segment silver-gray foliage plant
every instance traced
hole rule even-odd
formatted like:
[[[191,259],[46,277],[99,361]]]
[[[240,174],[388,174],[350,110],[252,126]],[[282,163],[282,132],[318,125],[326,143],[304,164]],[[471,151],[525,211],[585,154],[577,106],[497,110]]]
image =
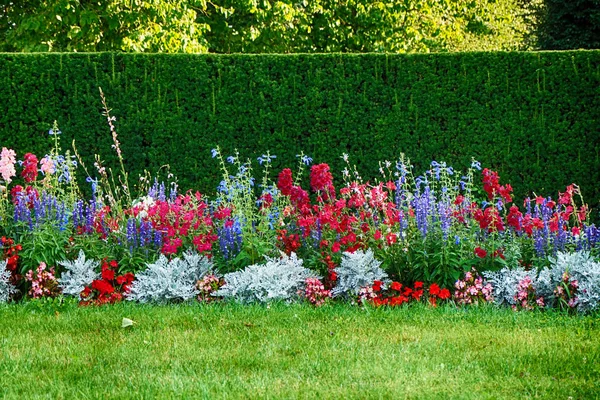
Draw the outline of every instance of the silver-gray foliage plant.
[[[362,287],[368,286],[372,285],[374,281],[378,280],[383,282],[387,281],[387,275],[385,271],[380,268],[381,262],[374,258],[373,250],[369,249],[365,252],[362,250],[358,250],[353,253],[347,252],[343,253],[340,266],[334,269],[337,276],[337,283],[332,292],[332,296],[351,295],[356,296]]]
[[[554,290],[560,283],[565,272],[569,274],[571,278],[578,281],[578,289],[576,294],[577,300],[576,306],[578,311],[583,312],[588,312],[597,309],[600,305],[600,263],[593,258],[588,251],[580,251],[572,253],[559,252],[555,258],[550,257],[551,267],[541,271],[538,277],[539,286],[543,287],[542,291],[548,296],[552,294]]]
[[[66,260],[57,263],[62,266],[67,270],[57,279],[64,295],[79,296],[86,286],[88,286],[96,279],[100,278],[100,273],[98,272],[99,262],[92,260],[87,260],[84,252],[80,249],[77,260],[71,261]]]
[[[0,262],[0,303],[4,303],[8,301],[13,293],[15,293],[16,289],[10,282],[11,273],[6,269],[7,261],[5,260]]]
[[[149,264],[147,269],[137,274],[135,279],[131,285],[127,299],[132,301],[164,303],[172,301],[186,301],[192,299],[200,293],[195,284],[207,274],[213,271],[213,263],[204,256],[192,251],[186,251],[181,258],[177,257],[169,261],[163,254],[156,262]]]
[[[543,268],[539,272],[535,270],[527,271],[520,267],[514,269],[504,268],[500,271],[483,273],[484,279],[493,285],[493,294],[495,303],[514,305],[518,283],[528,275],[531,279],[537,296],[543,297],[548,305],[554,297],[554,291],[561,282],[566,271],[572,279],[578,280],[578,289],[576,295],[577,300],[576,305],[578,311],[586,313],[600,307],[600,262],[596,261],[587,251],[579,251],[573,253],[559,252],[555,258],[549,257],[551,268]]]
[[[306,279],[318,277],[314,272],[302,266],[303,260],[298,258],[294,252],[289,256],[283,253],[280,258],[265,257],[267,263],[250,265],[243,270],[229,273],[224,276],[225,284],[214,295],[246,303],[258,302],[265,303],[278,300],[291,301],[299,298],[298,291],[304,288]]]
[[[531,278],[537,291],[536,284],[535,286],[537,271],[526,271],[524,268],[520,267],[513,269],[506,267],[498,271],[490,272],[483,272],[482,275],[487,283],[492,284],[493,292],[493,300],[496,304],[503,305],[516,305],[515,297],[517,290],[518,283],[527,276]]]

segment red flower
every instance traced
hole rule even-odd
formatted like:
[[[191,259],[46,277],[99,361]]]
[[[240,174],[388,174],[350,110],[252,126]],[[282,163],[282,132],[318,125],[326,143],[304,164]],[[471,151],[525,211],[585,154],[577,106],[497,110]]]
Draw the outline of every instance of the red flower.
[[[397,242],[397,235],[394,233],[389,233],[386,235],[386,239],[389,246],[390,246]]]
[[[373,291],[377,292],[381,291],[382,281],[376,280],[373,284]]]
[[[522,227],[522,222],[523,216],[521,212],[519,210],[517,206],[514,205],[510,207],[509,213],[507,216],[507,224],[512,227],[518,232],[521,231]]]
[[[329,272],[329,280],[330,282],[334,282],[337,281],[337,273],[332,270],[330,271]]]
[[[85,287],[83,291],[82,291],[80,296],[83,298],[86,298],[90,296],[92,291],[90,287]]]
[[[332,252],[334,252],[335,253],[340,251],[340,243],[336,241],[333,245],[332,248]]]
[[[390,286],[391,289],[397,291],[401,291],[402,286],[403,285],[398,282],[394,281]]]
[[[272,205],[274,200],[271,194],[269,193],[264,193],[259,199],[261,205],[260,208],[261,210],[267,208],[268,208]]]
[[[301,188],[297,186],[293,186],[291,189],[290,194],[290,198],[292,202],[292,204],[297,208],[302,210],[303,206],[308,206],[309,202],[309,198],[308,193]]]
[[[125,274],[117,277],[116,280],[117,284],[121,285],[126,284],[131,284],[135,278],[134,274],[129,272]]]
[[[293,185],[292,172],[288,167],[280,172],[278,177],[277,186],[279,190],[280,190],[282,194],[287,196],[291,194],[291,190]]]
[[[115,275],[115,274],[114,270],[108,269],[104,269],[102,272],[102,279],[106,280],[107,281],[111,281],[114,279]]]
[[[429,288],[429,294],[433,296],[435,296],[439,295],[440,291],[440,287],[435,283],[433,283]]]
[[[450,291],[447,289],[445,288],[441,290],[438,296],[439,298],[444,300],[450,298]]]
[[[324,163],[320,164],[311,166],[310,181],[310,185],[312,190],[316,192],[319,191],[324,191],[328,192],[332,185],[333,179],[332,175],[329,170],[329,166]]]
[[[475,255],[480,258],[485,258],[487,255],[487,251],[481,248],[482,247],[476,247],[474,251]]]
[[[213,214],[216,219],[222,220],[230,216],[231,214],[231,209],[229,208],[219,207]]]
[[[114,292],[114,287],[109,283],[103,280],[94,280],[92,283],[92,289],[99,291],[101,295],[105,294],[109,294]]]
[[[493,258],[498,257],[504,260],[505,260],[505,255],[504,257],[503,251],[500,247],[499,249],[495,250],[492,256]]]
[[[423,282],[417,281],[414,285],[414,289],[419,289],[423,288]]]
[[[31,153],[27,153],[24,157],[23,166],[23,170],[21,174],[25,181],[25,182],[29,183],[35,181],[37,177],[38,173],[38,169],[37,167],[38,163],[38,159],[35,155]]]

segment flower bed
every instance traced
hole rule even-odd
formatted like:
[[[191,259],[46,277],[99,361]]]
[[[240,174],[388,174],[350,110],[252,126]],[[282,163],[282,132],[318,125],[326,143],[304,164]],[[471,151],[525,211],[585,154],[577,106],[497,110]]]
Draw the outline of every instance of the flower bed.
[[[74,155],[61,152],[58,127],[49,131],[55,147],[41,159],[28,152],[19,163],[13,150],[3,148],[0,158],[0,173],[4,185],[0,202],[3,255],[0,278],[0,301],[76,296],[82,305],[112,303],[120,301],[161,302],[234,300],[243,302],[302,301],[318,306],[330,301],[368,302],[376,306],[397,306],[412,302],[427,302],[433,306],[450,301],[462,306],[491,301],[521,310],[556,308],[587,313],[597,308],[600,297],[600,264],[597,260],[600,231],[589,222],[589,212],[576,185],[570,185],[554,199],[538,197],[515,201],[510,184],[502,182],[498,174],[474,162],[464,174],[441,162],[433,161],[427,171],[415,177],[410,161],[401,156],[396,162],[380,162],[380,178],[366,182],[345,155],[344,185],[336,189],[328,164],[317,164],[301,153],[295,171],[287,168],[273,175],[270,166],[274,156],[268,153],[257,158],[261,171],[255,172],[255,164],[236,155],[225,157],[218,148],[211,152],[224,177],[213,197],[190,191],[179,193],[176,181],[168,175],[166,182],[142,176],[135,193],[130,189],[113,120],[107,113],[120,166],[115,173],[96,160],[93,173]],[[92,194],[84,199],[75,177],[84,172]],[[308,184],[301,183],[307,174]]]

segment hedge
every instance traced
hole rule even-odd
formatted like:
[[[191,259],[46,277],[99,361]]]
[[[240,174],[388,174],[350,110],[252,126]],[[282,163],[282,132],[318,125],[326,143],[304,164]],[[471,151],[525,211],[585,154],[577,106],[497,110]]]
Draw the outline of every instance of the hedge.
[[[380,160],[396,160],[404,152],[421,172],[434,160],[443,160],[458,168],[467,168],[473,157],[501,173],[502,182],[511,182],[518,197],[527,194],[554,195],[573,181],[581,186],[587,202],[596,207],[599,203],[600,153],[599,111],[600,51],[471,53],[400,55],[370,54],[275,55],[94,54],[0,54],[0,145],[44,155],[50,144],[47,132],[57,119],[66,148],[74,138],[78,149],[91,166],[94,153],[100,153],[109,165],[115,161],[109,129],[102,111],[98,87],[102,87],[112,110],[127,166],[133,180],[145,169],[152,172],[168,163],[182,187],[213,193],[220,179],[217,161],[211,158],[210,150],[219,144],[227,155],[237,148],[242,156],[255,158],[268,151],[278,156],[274,167],[296,166],[296,156],[301,150],[319,162],[328,162],[335,173],[343,169],[342,153],[347,153],[365,178],[377,177]]]

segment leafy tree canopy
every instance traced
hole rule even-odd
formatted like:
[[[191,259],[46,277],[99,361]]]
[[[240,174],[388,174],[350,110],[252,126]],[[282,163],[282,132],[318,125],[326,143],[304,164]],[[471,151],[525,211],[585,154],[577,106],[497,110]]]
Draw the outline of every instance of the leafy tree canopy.
[[[392,0],[374,1],[352,0],[68,0],[9,0],[7,5],[0,6],[0,51],[104,51],[173,52],[259,53],[268,52],[284,53],[295,52],[425,52],[523,49],[527,47],[525,39],[530,32],[522,0]]]

